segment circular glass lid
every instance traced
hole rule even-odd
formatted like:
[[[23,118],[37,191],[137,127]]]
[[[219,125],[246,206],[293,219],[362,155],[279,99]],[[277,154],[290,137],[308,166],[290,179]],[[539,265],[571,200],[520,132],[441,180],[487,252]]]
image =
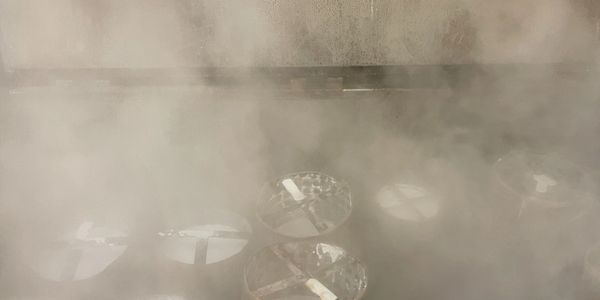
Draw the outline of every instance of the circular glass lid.
[[[57,239],[48,243],[43,242],[25,259],[28,266],[43,278],[53,281],[73,281],[87,279],[100,273],[121,256],[127,248],[127,238],[124,232],[116,229],[98,225],[88,221],[82,223]]]
[[[298,243],[277,244],[267,247],[257,253],[250,261],[246,267],[244,275],[247,292],[255,299],[319,299],[323,300],[346,299],[360,299],[366,290],[367,284],[366,269],[359,260],[347,254],[344,249],[330,244],[302,242]]]
[[[493,169],[494,174],[499,182],[504,186],[525,200],[537,202],[546,206],[551,207],[558,208],[570,206],[581,201],[590,200],[591,196],[591,186],[590,178],[580,169],[576,166],[555,156],[537,154],[522,152],[513,152],[501,158],[494,164]]]
[[[344,223],[351,213],[352,207],[350,188],[347,184],[325,174],[317,172],[300,172],[284,176],[266,184],[262,191],[260,201],[257,208],[257,215],[260,221],[273,231],[285,236],[297,238],[304,238],[318,236],[331,232]]]
[[[441,203],[440,199],[426,188],[421,186],[410,184],[403,184],[402,183],[385,186],[379,191],[376,197],[379,208],[389,215],[400,220],[410,222],[425,222],[433,219],[439,214]]]
[[[206,265],[221,262],[238,254],[244,250],[251,236],[251,229],[244,218],[236,214],[230,212],[218,210],[204,213],[198,220],[199,224],[184,226],[178,229],[171,229],[158,233],[164,240],[162,250],[167,258],[185,264],[193,264]]]

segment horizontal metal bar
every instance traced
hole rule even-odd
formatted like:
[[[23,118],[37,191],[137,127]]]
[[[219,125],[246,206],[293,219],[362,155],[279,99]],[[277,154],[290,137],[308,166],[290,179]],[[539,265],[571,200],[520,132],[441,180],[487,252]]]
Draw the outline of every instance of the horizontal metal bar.
[[[306,67],[259,67],[237,68],[170,68],[142,69],[108,68],[56,69],[24,69],[4,70],[0,76],[0,84],[11,87],[34,86],[53,86],[58,84],[64,86],[98,85],[119,86],[163,86],[192,85],[231,88],[246,88],[296,90],[332,90],[342,92],[368,92],[377,90],[414,89],[440,89],[471,76],[479,76],[483,74],[502,74],[508,72],[526,73],[531,72],[555,72],[565,76],[580,77],[595,71],[595,66],[583,64],[540,64],[488,65],[465,64],[461,65],[407,65],[385,66],[328,66]]]

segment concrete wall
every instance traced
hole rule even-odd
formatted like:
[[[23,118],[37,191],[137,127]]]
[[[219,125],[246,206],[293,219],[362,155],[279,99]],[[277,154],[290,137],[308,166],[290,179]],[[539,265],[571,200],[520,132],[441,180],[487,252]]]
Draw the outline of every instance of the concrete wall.
[[[0,0],[0,23],[3,57],[11,67],[43,66],[48,67],[152,67],[204,65],[232,66],[249,65],[283,65],[288,66],[398,64],[428,64],[473,62],[490,63],[587,61],[595,59],[600,26],[600,1],[586,0],[297,0],[70,0]]]

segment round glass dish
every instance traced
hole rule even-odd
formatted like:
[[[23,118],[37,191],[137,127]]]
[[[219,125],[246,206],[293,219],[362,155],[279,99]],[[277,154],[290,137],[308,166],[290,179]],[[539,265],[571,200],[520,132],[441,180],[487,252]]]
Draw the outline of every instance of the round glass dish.
[[[540,154],[535,153],[514,151],[496,161],[492,168],[495,181],[511,196],[521,203],[518,213],[519,217],[526,213],[537,209],[560,211],[562,215],[572,219],[578,219],[588,206],[594,202],[594,189],[590,177],[579,167],[572,163],[554,155]]]
[[[354,300],[361,299],[367,289],[367,274],[364,265],[357,259],[346,252],[343,248],[325,243],[300,242],[296,243],[277,244],[264,248],[251,258],[244,272],[244,281],[246,293],[249,299],[317,299],[326,300],[343,299]]]
[[[327,234],[339,227],[349,218],[352,210],[351,192],[347,184],[321,172],[299,172],[283,176],[266,184],[261,191],[260,198],[257,208],[257,216],[260,222],[270,230],[284,236],[295,238],[306,238],[319,236]]]
[[[77,227],[73,227],[64,234],[55,239],[48,241],[39,241],[39,247],[30,251],[26,251],[25,263],[40,276],[47,280],[61,282],[75,281],[87,279],[99,274],[123,255],[127,248],[127,236],[122,230],[96,224],[90,221],[80,223]]]
[[[243,217],[231,212],[222,210],[209,210],[198,216],[197,224],[189,225],[184,225],[179,228],[166,230],[158,233],[163,239],[162,251],[167,258],[180,263],[192,265],[207,265],[214,264],[225,261],[241,253],[246,247],[252,234],[251,228]]]
[[[420,223],[429,221],[434,219],[439,215],[441,204],[440,198],[428,189],[422,186],[411,184],[398,183],[396,184],[388,185],[381,188],[377,194],[376,198],[379,209],[387,215],[399,220],[412,223]]]

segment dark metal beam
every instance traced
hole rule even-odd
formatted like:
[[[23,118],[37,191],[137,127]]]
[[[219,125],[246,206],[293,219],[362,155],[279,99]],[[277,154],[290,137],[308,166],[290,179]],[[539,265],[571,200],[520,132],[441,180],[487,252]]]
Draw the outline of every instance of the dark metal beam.
[[[56,84],[77,85],[99,84],[113,86],[207,86],[219,88],[244,88],[306,91],[307,90],[355,90],[442,89],[455,86],[475,77],[514,73],[522,74],[535,73],[554,73],[573,78],[587,76],[593,68],[589,65],[577,64],[534,64],[512,65],[486,65],[464,64],[462,65],[408,65],[386,66],[334,66],[302,67],[259,67],[237,68],[174,68],[138,69],[116,68],[48,69],[16,69],[8,73],[3,68],[4,84],[12,87],[35,86],[51,86]]]

